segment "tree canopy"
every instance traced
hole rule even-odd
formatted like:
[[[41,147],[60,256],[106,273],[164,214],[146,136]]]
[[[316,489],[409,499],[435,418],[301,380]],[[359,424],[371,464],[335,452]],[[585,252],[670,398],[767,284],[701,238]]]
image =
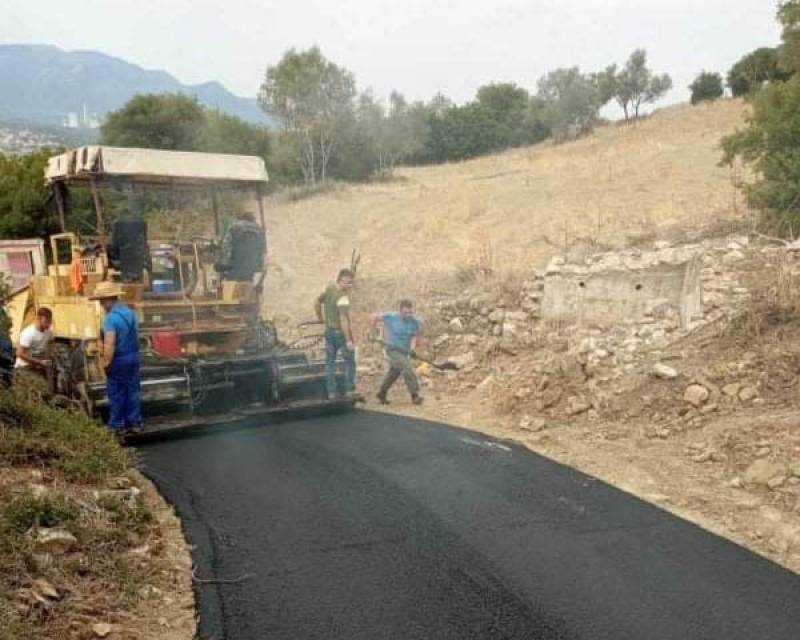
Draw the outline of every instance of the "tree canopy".
[[[263,110],[278,117],[285,133],[298,137],[301,166],[307,181],[313,183],[318,179],[325,180],[332,153],[339,136],[337,129],[353,112],[356,91],[354,77],[352,73],[325,58],[317,46],[307,50],[298,52],[294,48],[287,51],[277,65],[268,67],[259,92],[258,101]]]
[[[592,131],[599,118],[599,109],[603,106],[601,92],[591,76],[583,74],[578,67],[553,70],[539,80],[537,97],[542,105],[542,114],[544,122],[556,139],[563,140],[579,136]]]
[[[769,82],[786,80],[792,75],[780,66],[777,48],[762,47],[742,57],[730,70],[727,76],[727,83],[734,97],[742,97],[760,89]]]
[[[21,156],[7,156],[0,154],[0,209],[3,213],[0,217],[0,238],[22,238],[39,237],[46,238],[48,234],[59,232],[58,219],[49,203],[49,192],[44,183],[44,171],[48,158],[59,151],[45,148],[33,153]]]
[[[761,48],[747,55],[734,66],[729,75],[729,82],[736,95],[747,95],[752,104],[752,112],[748,119],[748,126],[723,140],[724,162],[733,163],[738,157],[755,170],[756,179],[744,187],[749,204],[762,212],[764,221],[772,231],[794,237],[800,232],[800,76],[793,72],[798,68],[797,41],[800,26],[800,1],[792,0],[780,3],[777,16],[783,27],[783,43],[779,49]]]
[[[638,119],[641,106],[645,104],[653,103],[665,95],[672,87],[672,80],[668,74],[655,74],[647,67],[647,52],[643,49],[637,49],[630,56],[623,69],[618,72],[612,82],[610,91],[623,111],[627,121],[631,116]]]
[[[712,101],[724,96],[724,89],[722,76],[718,73],[702,71],[689,87],[691,91],[691,102],[693,105],[705,101]]]
[[[194,98],[181,94],[143,94],[132,97],[121,109],[109,113],[101,128],[101,139],[103,144],[126,147],[136,147],[191,151],[198,149],[203,127],[206,123],[206,114],[204,109]]]

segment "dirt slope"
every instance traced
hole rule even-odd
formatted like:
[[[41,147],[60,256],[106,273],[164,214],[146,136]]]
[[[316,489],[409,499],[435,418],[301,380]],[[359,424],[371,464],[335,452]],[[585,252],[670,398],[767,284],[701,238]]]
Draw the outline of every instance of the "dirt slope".
[[[478,266],[511,269],[540,268],[555,251],[551,243],[568,245],[580,238],[591,238],[598,243],[617,245],[634,235],[652,234],[672,226],[697,225],[737,215],[743,208],[734,186],[735,175],[730,169],[719,167],[719,139],[742,125],[746,110],[744,102],[729,100],[696,107],[685,105],[662,110],[649,119],[632,125],[611,125],[582,140],[558,146],[544,144],[456,164],[398,170],[392,183],[342,187],[322,195],[293,202],[280,195],[268,202],[271,271],[267,281],[269,298],[280,303],[267,302],[267,312],[308,313],[309,297],[348,260],[353,246],[363,252],[362,271],[365,277],[405,283],[423,293],[425,284],[437,279],[435,274]]]

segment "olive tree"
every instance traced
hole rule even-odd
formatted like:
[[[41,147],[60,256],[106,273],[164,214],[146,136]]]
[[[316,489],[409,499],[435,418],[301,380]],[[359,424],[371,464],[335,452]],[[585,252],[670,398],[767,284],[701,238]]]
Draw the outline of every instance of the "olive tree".
[[[303,174],[306,182],[313,183],[327,178],[329,165],[339,139],[337,129],[352,118],[354,107],[353,103],[356,93],[354,75],[325,58],[317,46],[305,51],[288,50],[278,64],[268,67],[258,95],[258,102],[262,109],[278,118],[285,133],[297,138]]]

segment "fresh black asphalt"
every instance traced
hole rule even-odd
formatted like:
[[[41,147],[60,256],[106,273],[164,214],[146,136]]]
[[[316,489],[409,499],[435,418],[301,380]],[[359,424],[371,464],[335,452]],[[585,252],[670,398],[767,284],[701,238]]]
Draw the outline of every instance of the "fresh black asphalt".
[[[459,640],[527,639],[532,640],[800,640],[800,578],[778,566],[603,483],[509,443],[495,441],[478,434],[428,422],[369,412],[353,412],[236,430],[221,429],[143,445],[139,450],[142,467],[180,512],[194,555],[198,581],[199,638],[206,640],[398,639]]]

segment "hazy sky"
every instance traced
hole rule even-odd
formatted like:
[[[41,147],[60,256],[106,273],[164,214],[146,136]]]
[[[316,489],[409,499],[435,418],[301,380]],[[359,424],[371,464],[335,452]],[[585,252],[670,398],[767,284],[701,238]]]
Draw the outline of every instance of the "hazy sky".
[[[671,73],[676,87],[670,100],[686,98],[686,86],[701,69],[724,71],[744,53],[758,46],[777,44],[780,33],[774,19],[776,0],[282,0],[78,0],[1,0],[0,43],[50,43],[69,50],[93,48],[149,68],[164,69],[188,84],[217,79],[238,94],[254,96],[267,65],[276,63],[286,48],[319,45],[326,56],[354,72],[360,89],[370,87],[381,97],[396,88],[409,98],[429,98],[439,90],[459,102],[472,98],[477,87],[489,81],[514,81],[532,90],[540,76],[555,67],[579,65],[585,71],[597,70],[613,62],[623,62],[634,48],[647,47],[654,70]]]

